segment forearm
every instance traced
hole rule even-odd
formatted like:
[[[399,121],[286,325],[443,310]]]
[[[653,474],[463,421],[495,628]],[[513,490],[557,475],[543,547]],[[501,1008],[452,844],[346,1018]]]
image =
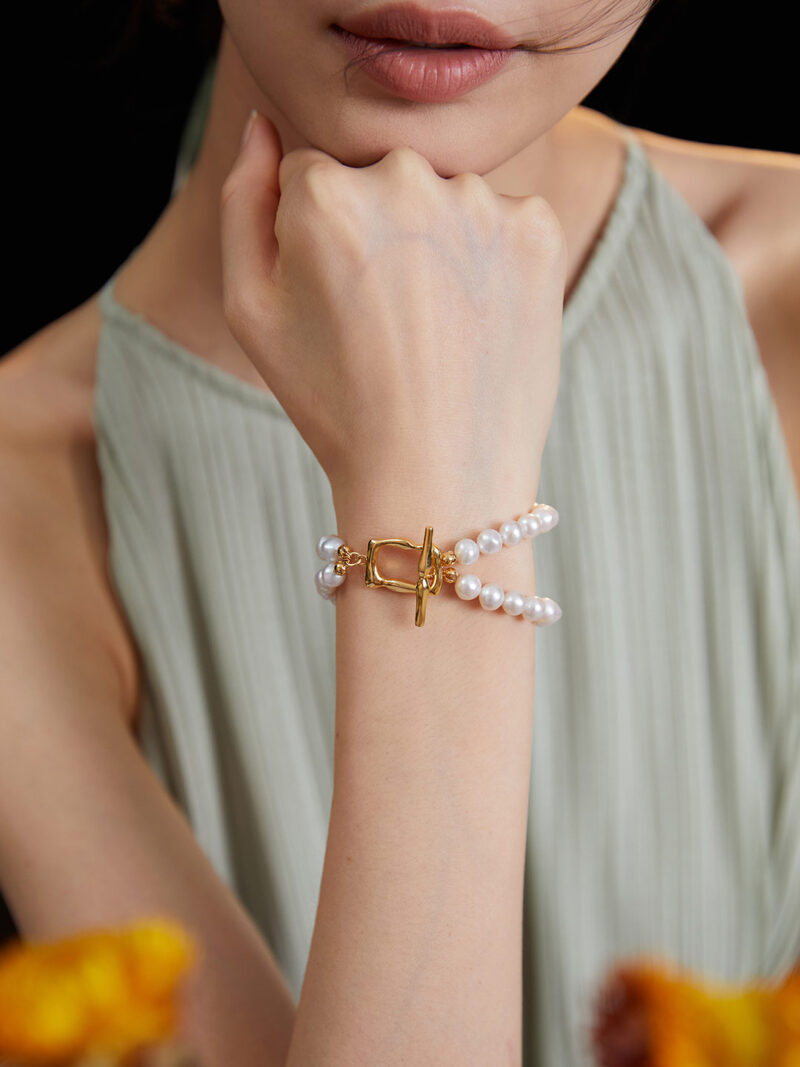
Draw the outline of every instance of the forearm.
[[[526,620],[459,599],[448,585],[428,600],[425,626],[414,626],[414,595],[364,587],[363,568],[355,568],[336,592],[336,730],[333,804],[316,923],[288,1061],[289,1065],[445,1063],[520,1063],[522,898],[532,735],[535,627]],[[528,509],[536,486],[506,485],[471,498],[424,484],[415,503],[376,493],[336,505],[339,536],[363,552],[370,537],[406,537],[420,544],[426,523],[434,526],[434,541],[441,549]],[[532,548],[527,540],[468,567],[483,579],[530,594],[535,590]],[[415,579],[416,553],[382,549],[383,572]]]

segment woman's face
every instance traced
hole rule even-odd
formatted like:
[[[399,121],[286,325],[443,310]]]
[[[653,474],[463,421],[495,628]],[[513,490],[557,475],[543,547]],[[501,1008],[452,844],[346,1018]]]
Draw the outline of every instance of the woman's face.
[[[558,38],[562,47],[597,41],[581,51],[547,54],[516,50],[502,70],[486,83],[446,103],[429,103],[404,99],[376,83],[360,68],[343,71],[353,57],[332,28],[382,5],[361,0],[219,0],[226,27],[223,49],[229,48],[245,79],[252,79],[255,98],[280,131],[284,152],[304,144],[319,148],[350,167],[374,164],[396,145],[409,145],[426,158],[443,177],[470,170],[483,175],[504,163],[542,135],[582,99],[612,65],[635,32],[649,5],[641,0],[600,0],[600,18],[597,0],[487,0],[465,7],[507,31],[517,44],[533,44]],[[418,7],[433,11],[444,10],[441,2],[419,0]]]

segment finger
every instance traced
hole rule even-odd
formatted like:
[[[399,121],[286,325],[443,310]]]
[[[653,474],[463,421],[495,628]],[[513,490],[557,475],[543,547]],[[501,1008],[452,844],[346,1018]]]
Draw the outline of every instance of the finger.
[[[281,194],[285,193],[290,183],[297,174],[306,170],[311,163],[321,161],[326,161],[333,164],[338,162],[333,157],[321,150],[308,146],[304,146],[292,150],[286,153],[280,162],[278,173],[279,189]]]
[[[276,213],[280,196],[277,174],[282,152],[279,134],[270,120],[263,116],[256,114],[232,169],[223,183],[220,204],[221,243],[224,305],[235,317],[240,310],[264,307],[267,303],[266,296],[275,279],[279,264],[278,245],[274,230]]]

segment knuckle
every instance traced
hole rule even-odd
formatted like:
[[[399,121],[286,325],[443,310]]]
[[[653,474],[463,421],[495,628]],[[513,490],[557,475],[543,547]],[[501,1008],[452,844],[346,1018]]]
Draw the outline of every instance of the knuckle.
[[[333,174],[336,168],[332,163],[326,160],[318,159],[313,159],[300,171],[298,176],[302,184],[309,185],[329,179]]]
[[[284,153],[279,163],[279,174],[289,176],[296,174],[302,174],[304,170],[317,163],[333,163],[332,159],[318,149],[306,146],[301,146]],[[285,175],[288,170],[289,174]]]
[[[479,175],[473,172],[464,172],[453,176],[448,181],[461,197],[469,202],[469,206],[482,217],[494,220],[498,218],[500,205],[496,194],[485,180]]]
[[[389,150],[383,158],[383,163],[400,172],[417,174],[421,172],[430,173],[433,169],[428,161],[421,155],[409,146],[399,145]]]
[[[516,209],[516,227],[527,244],[534,248],[538,253],[559,261],[566,258],[566,242],[564,232],[556,213],[547,200],[540,196],[531,196],[523,198]]]
[[[472,172],[463,172],[455,175],[448,180],[457,189],[473,197],[479,197],[487,202],[494,202],[496,199],[496,195],[486,181],[479,174]]]
[[[306,148],[297,148],[287,153],[282,157],[278,166],[278,181],[282,196],[296,188],[307,190],[310,185],[315,185],[322,175],[336,172],[341,167],[335,160],[316,149]]]
[[[298,176],[298,189],[310,206],[316,206],[326,210],[338,194],[339,184],[338,180],[339,176],[335,165],[323,160],[313,160]]]
[[[545,242],[552,241],[556,243],[560,240],[563,232],[558,218],[554,210],[545,198],[538,195],[527,197],[523,200],[521,206],[521,212],[532,232]]]

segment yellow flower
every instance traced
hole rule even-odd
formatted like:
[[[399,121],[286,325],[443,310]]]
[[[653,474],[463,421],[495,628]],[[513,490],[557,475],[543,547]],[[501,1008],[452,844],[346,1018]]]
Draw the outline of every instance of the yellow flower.
[[[112,1062],[174,1033],[178,1020],[179,981],[197,959],[198,945],[180,925],[165,919],[139,921],[123,929],[107,928],[82,933],[52,943],[13,942],[0,950],[0,1058],[42,1067],[69,1062],[83,1056],[108,1056]]]
[[[792,971],[780,984],[756,983],[739,986],[705,982],[693,976],[671,972],[666,965],[634,961],[616,966],[609,974],[598,992],[591,1031],[593,1050],[599,1067],[800,1067],[800,971]]]

